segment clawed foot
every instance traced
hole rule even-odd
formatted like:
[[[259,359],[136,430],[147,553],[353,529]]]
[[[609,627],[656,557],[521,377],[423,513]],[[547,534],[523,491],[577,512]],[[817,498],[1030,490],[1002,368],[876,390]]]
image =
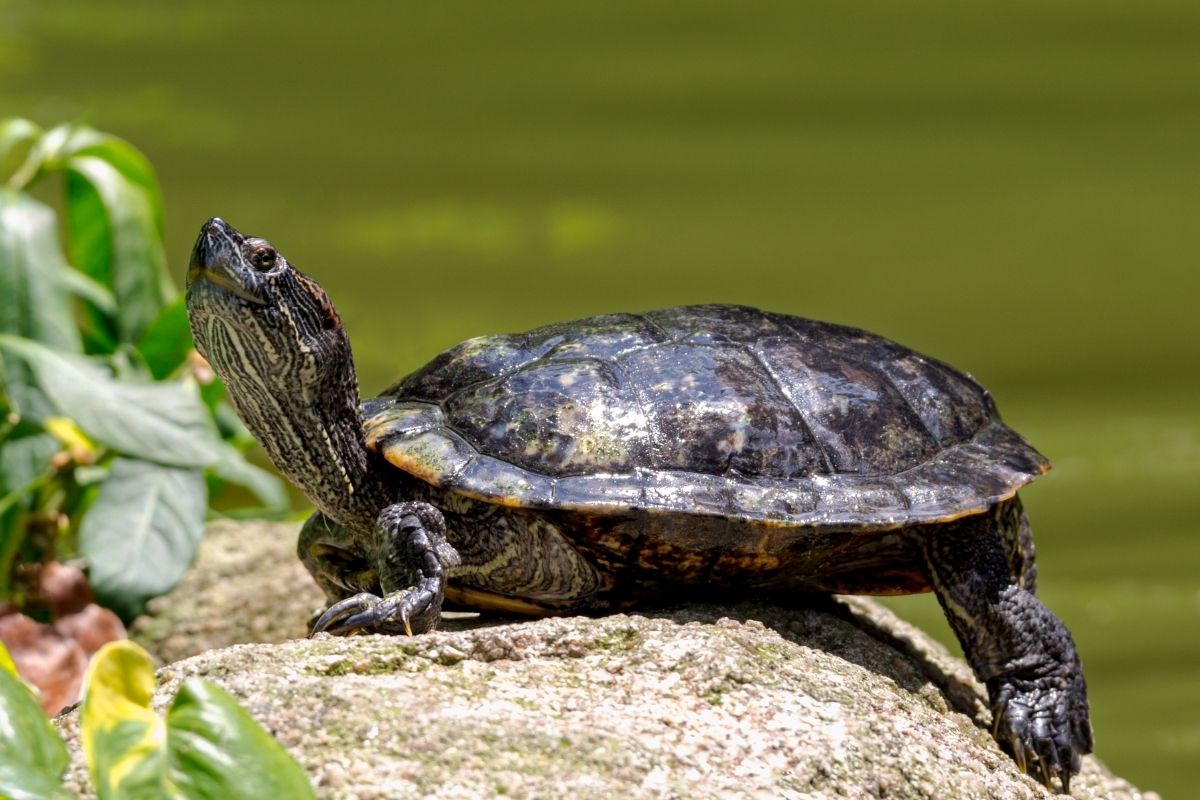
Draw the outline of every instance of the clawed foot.
[[[1001,683],[993,701],[993,734],[999,743],[1012,757],[1020,769],[1050,788],[1055,777],[1059,778],[1063,793],[1069,793],[1069,779],[1080,771],[1081,755],[1092,752],[1093,742],[1087,707],[1086,692],[1081,675],[1077,671],[1074,676],[1048,677],[1032,680],[1010,679]]]
[[[446,526],[442,515],[435,507],[419,502],[399,502],[384,509],[379,516],[375,538],[380,585],[384,596],[363,592],[333,603],[314,623],[312,633],[328,632],[337,636],[357,633],[403,634],[412,635],[432,630],[437,626],[444,597],[446,569],[459,564],[459,556],[446,539]]]
[[[422,633],[435,629],[440,613],[440,603],[435,603],[435,594],[415,588],[394,593],[382,598],[369,593],[360,593],[333,604],[317,619],[312,628],[312,634],[326,632],[335,635],[351,635],[357,633],[403,634],[410,635]]]

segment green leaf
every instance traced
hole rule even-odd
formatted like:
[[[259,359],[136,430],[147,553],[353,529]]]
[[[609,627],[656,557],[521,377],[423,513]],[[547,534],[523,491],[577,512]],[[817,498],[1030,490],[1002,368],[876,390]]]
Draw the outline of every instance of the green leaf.
[[[162,308],[158,314],[148,327],[136,346],[156,380],[161,380],[171,375],[186,359],[192,347],[192,340],[185,303],[185,298],[181,295],[173,302]]]
[[[241,486],[249,490],[262,502],[265,512],[278,513],[288,510],[290,503],[286,489],[282,481],[275,475],[247,461],[243,453],[231,445],[226,444],[221,450],[221,458],[210,467],[210,472],[223,481]]]
[[[91,286],[75,279],[71,287],[87,300],[82,317],[89,352],[113,352],[120,343],[134,344],[161,307],[178,294],[169,276],[163,245],[163,211],[160,191],[149,161],[128,142],[85,126],[61,125],[46,132],[34,143],[25,162],[12,177],[10,184],[21,187],[48,173],[66,173],[65,219],[70,259],[97,286],[111,289],[117,304],[109,302]],[[111,309],[119,305],[121,312],[118,317]]]
[[[63,168],[67,169],[67,222],[69,250],[73,262],[91,278],[112,288],[121,312],[113,321],[119,342],[136,343],[161,309],[178,294],[170,278],[163,243],[163,219],[162,200],[152,168],[143,155],[124,140],[86,128],[76,128],[62,149]]]
[[[109,289],[92,278],[72,268],[65,271],[62,276],[64,287],[73,295],[92,304],[99,310],[109,315],[116,314],[118,310],[115,297]]]
[[[34,371],[38,384],[59,414],[69,417],[91,438],[117,452],[175,466],[202,467],[214,463],[220,456],[220,442],[207,409],[201,400],[194,382],[190,380],[153,383],[116,380],[105,368],[88,358],[54,351],[28,340],[0,335],[0,349],[22,358]]]
[[[0,188],[0,294],[5,300],[0,306],[0,332],[33,339],[62,350],[77,352],[82,349],[75,323],[67,276],[71,271],[60,249],[55,214],[50,208],[23,194]]]
[[[65,747],[29,689],[11,668],[13,661],[0,643],[0,704],[0,796],[14,800],[39,800],[72,796],[60,787],[60,777],[68,763],[68,755]]]
[[[0,383],[2,387],[0,400],[5,407],[5,417],[3,421],[4,441],[27,435],[35,435],[41,431],[40,421],[56,413],[56,409],[38,385],[32,369],[21,359],[4,359],[3,345],[0,345]],[[6,337],[0,334],[0,342]]]
[[[61,449],[59,442],[47,433],[35,433],[30,435],[15,435],[4,442],[4,446],[0,450],[0,494],[6,494],[26,485],[49,471],[51,458]]]
[[[42,128],[35,123],[25,118],[11,118],[0,121],[0,161],[8,157],[11,151],[23,143],[32,142],[42,135]]]
[[[82,349],[72,310],[71,284],[76,272],[67,265],[59,247],[55,217],[50,208],[23,194],[0,188],[0,294],[5,300],[0,306],[0,334],[11,334],[39,341],[64,351],[77,352]],[[35,420],[53,411],[25,363],[0,364],[0,376],[16,410],[22,417]]]
[[[11,118],[0,122],[0,179],[17,169],[16,159],[20,158],[24,145],[35,142],[42,135],[42,129],[34,123],[26,119],[18,118]]]
[[[206,502],[206,488],[201,470],[169,467],[140,460],[117,458],[112,463],[109,473],[81,524],[79,536],[81,550],[88,559],[90,583],[103,604],[129,620],[141,612],[146,601],[173,588],[192,561],[202,536]]]
[[[24,161],[9,180],[9,185],[15,188],[24,188],[44,173],[61,167],[61,154],[69,144],[72,134],[76,127],[68,124],[57,126],[43,133],[35,139]]]
[[[159,311],[177,293],[169,281],[165,253],[156,229],[155,211],[150,200],[141,189],[128,181],[112,164],[93,156],[71,158],[70,169],[73,177],[83,178],[95,192],[81,192],[77,180],[68,181],[68,216],[70,251],[73,259],[92,277],[111,286],[121,311],[115,322],[120,341],[132,343],[138,340]],[[92,256],[84,256],[80,248],[94,246],[101,238],[107,238],[110,246],[108,253],[97,249]],[[107,225],[107,237],[102,237],[95,229],[97,225]],[[108,261],[101,266],[99,258],[108,255]]]
[[[172,791],[166,776],[165,725],[150,707],[155,685],[153,664],[148,654],[136,644],[128,641],[106,643],[95,655],[86,673],[80,723],[82,744],[94,787],[100,800],[116,800],[120,798],[157,798],[183,797],[177,792]]]
[[[153,167],[147,158],[130,143],[120,138],[86,126],[74,126],[70,144],[64,151],[71,158],[94,156],[107,162],[117,169],[122,176],[145,194],[153,215],[154,228],[160,240],[165,236],[163,202]]]
[[[300,800],[316,797],[307,776],[295,760],[226,692],[213,683],[197,678],[188,678],[182,685],[167,715],[169,757],[172,782],[189,798],[223,798],[253,800],[270,797]]]
[[[24,522],[27,512],[34,510],[40,490],[54,477],[50,470],[50,459],[59,449],[59,443],[51,436],[42,432],[30,435],[17,435],[6,439],[0,446],[0,598],[6,597],[10,591],[14,565],[26,536]]]
[[[65,226],[69,233],[68,243],[72,262],[85,276],[112,293],[112,236],[103,208],[103,201],[95,188],[81,176],[69,171],[66,177],[66,189]],[[118,348],[120,341],[117,325],[119,314],[110,313],[89,302],[85,302],[80,310],[80,320],[86,341],[87,352],[110,353]]]

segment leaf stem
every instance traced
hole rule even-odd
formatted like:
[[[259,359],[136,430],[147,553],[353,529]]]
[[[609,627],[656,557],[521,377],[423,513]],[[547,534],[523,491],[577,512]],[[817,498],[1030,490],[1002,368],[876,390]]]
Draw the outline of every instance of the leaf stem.
[[[24,537],[24,525],[18,523],[20,515],[17,515],[15,524],[3,526],[8,530],[0,529],[0,597],[6,598],[11,595],[12,581],[12,568]],[[35,478],[0,499],[0,521],[9,513],[24,496],[39,490],[53,480],[54,474],[51,470]]]

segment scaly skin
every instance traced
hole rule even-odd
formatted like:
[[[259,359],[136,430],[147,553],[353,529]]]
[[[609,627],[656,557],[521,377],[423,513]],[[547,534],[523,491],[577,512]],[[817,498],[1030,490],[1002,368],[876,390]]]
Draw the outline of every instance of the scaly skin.
[[[1017,500],[984,514],[964,520],[924,539],[926,558],[937,595],[972,667],[988,689],[993,715],[993,735],[1020,767],[1051,787],[1053,777],[1060,780],[1064,794],[1069,792],[1069,778],[1080,770],[1080,756],[1093,750],[1086,688],[1081,665],[1068,629],[1033,593],[1033,554],[1021,545],[1033,543],[1022,531],[1028,527]]]

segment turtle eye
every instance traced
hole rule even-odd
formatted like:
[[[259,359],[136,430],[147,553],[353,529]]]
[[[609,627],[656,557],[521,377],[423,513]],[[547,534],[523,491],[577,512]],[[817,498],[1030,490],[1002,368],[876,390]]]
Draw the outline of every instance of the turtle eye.
[[[253,266],[260,271],[267,271],[274,267],[277,259],[277,253],[275,249],[269,246],[263,246],[254,250],[250,257],[250,260]]]

